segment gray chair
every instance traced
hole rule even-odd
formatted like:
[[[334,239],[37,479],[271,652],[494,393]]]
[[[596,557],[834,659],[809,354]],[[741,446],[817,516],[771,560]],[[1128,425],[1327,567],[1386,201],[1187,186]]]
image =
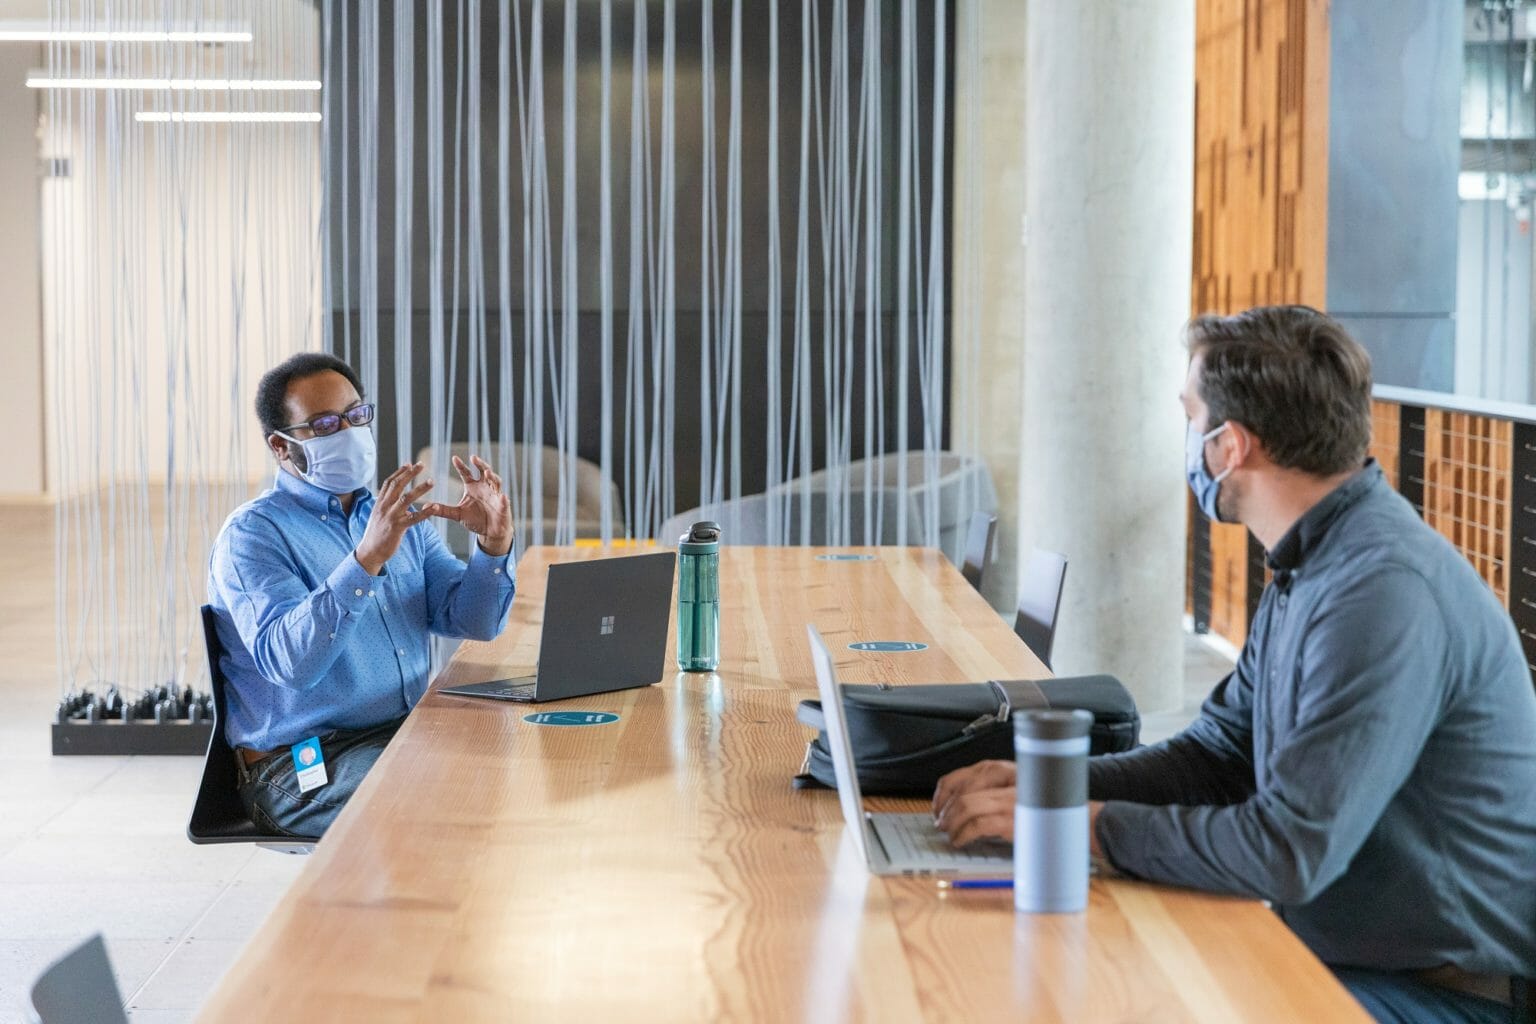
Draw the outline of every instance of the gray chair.
[[[781,530],[775,535],[791,544],[822,546],[835,542],[853,545],[921,545],[928,535],[928,518],[931,514],[939,548],[957,565],[961,563],[965,530],[976,510],[991,514],[996,508],[996,494],[989,470],[979,458],[950,452],[913,451],[860,460],[775,485],[766,492],[706,505],[678,513],[663,523],[656,539],[670,545],[694,522],[705,519],[721,523],[723,544],[769,544],[769,515],[780,517]],[[904,465],[907,476],[907,488],[896,487]],[[832,501],[833,492],[845,495],[842,501]],[[905,533],[898,529],[904,518]]]
[[[238,771],[235,752],[224,736],[223,727],[227,713],[226,682],[220,663],[222,650],[216,628],[216,614],[211,606],[203,605],[201,611],[214,709],[214,716],[203,772],[187,827],[187,837],[195,844],[253,843],[282,853],[307,854],[313,849],[313,844],[290,836],[266,834],[249,817],[238,791]]]
[[[965,551],[961,572],[965,579],[979,592],[982,588],[982,582],[985,569],[992,559],[998,517],[986,512],[978,511],[973,514],[967,535]]]
[[[691,509],[668,518],[659,528],[657,542],[674,545],[695,521],[712,520],[721,525],[722,544],[763,546],[771,542],[769,524],[775,514],[791,544],[832,545],[835,535],[845,536],[849,545],[862,546],[869,537],[877,546],[898,544],[898,525],[903,506],[907,514],[907,543],[917,543],[923,535],[923,515],[914,502],[892,489],[853,493],[837,509],[839,525],[847,524],[845,535],[832,528],[833,501],[827,492],[783,485],[771,491]]]
[[[1051,665],[1051,655],[1068,561],[1064,555],[1036,548],[1032,550],[1021,574],[1020,596],[1015,624],[1015,632],[1048,669]]]
[[[30,994],[30,1017],[35,1024],[128,1024],[123,1002],[102,937],[98,933],[45,969],[34,984]]]

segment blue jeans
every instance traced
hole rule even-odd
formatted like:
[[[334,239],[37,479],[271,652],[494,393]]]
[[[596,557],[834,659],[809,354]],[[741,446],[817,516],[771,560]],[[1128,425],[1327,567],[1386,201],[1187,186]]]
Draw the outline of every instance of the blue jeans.
[[[1379,1024],[1509,1024],[1517,1019],[1512,1008],[1497,1002],[1423,982],[1407,974],[1351,968],[1333,967],[1334,973],[1355,998]]]
[[[305,839],[319,839],[330,826],[405,719],[398,719],[365,730],[338,730],[320,735],[321,749],[329,781],[325,785],[301,794],[293,759],[286,750],[247,767],[240,765],[239,793],[253,822],[263,831]]]

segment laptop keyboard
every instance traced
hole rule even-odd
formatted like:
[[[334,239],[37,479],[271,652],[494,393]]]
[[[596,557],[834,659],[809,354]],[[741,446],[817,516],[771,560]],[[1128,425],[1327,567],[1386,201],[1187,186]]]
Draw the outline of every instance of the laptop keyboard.
[[[1012,864],[1011,852],[1005,843],[980,842],[963,849],[952,848],[945,836],[934,826],[932,816],[924,813],[878,813],[871,815],[871,820],[891,862],[896,865],[911,863],[927,864],[996,866],[1010,871]]]
[[[514,700],[533,700],[536,690],[536,684],[532,683],[509,685],[484,691],[486,694]]]

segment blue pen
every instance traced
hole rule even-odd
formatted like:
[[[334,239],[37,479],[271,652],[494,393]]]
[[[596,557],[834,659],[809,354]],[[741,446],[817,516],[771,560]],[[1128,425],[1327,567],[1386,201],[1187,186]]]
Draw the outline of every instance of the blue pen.
[[[958,879],[952,880],[944,879],[937,882],[939,889],[1012,889],[1014,884],[1013,879],[998,878],[996,879]]]

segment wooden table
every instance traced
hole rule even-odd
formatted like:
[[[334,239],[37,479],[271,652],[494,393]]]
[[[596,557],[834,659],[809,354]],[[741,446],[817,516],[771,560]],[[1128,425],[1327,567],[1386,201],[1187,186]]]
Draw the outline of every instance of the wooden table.
[[[791,789],[809,733],[793,719],[796,702],[815,691],[803,624],[814,620],[835,651],[844,681],[954,681],[1046,675],[1044,668],[939,552],[923,549],[857,549],[871,561],[818,561],[813,549],[726,549],[722,555],[722,667],[718,674],[671,674],[653,687],[565,702],[558,707],[615,712],[619,723],[585,728],[539,727],[521,721],[533,708],[428,694],[201,1013],[207,1021],[794,1020],[951,1021],[1329,1021],[1367,1019],[1326,969],[1263,904],[1122,881],[1094,880],[1085,915],[1016,915],[1008,892],[940,893],[930,880],[871,878],[845,839],[835,793]],[[535,660],[547,563],[605,555],[602,550],[535,548],[522,559],[510,625],[493,644],[466,643],[438,682],[471,682],[528,672]],[[850,641],[926,641],[920,653],[864,654],[846,650]]]

